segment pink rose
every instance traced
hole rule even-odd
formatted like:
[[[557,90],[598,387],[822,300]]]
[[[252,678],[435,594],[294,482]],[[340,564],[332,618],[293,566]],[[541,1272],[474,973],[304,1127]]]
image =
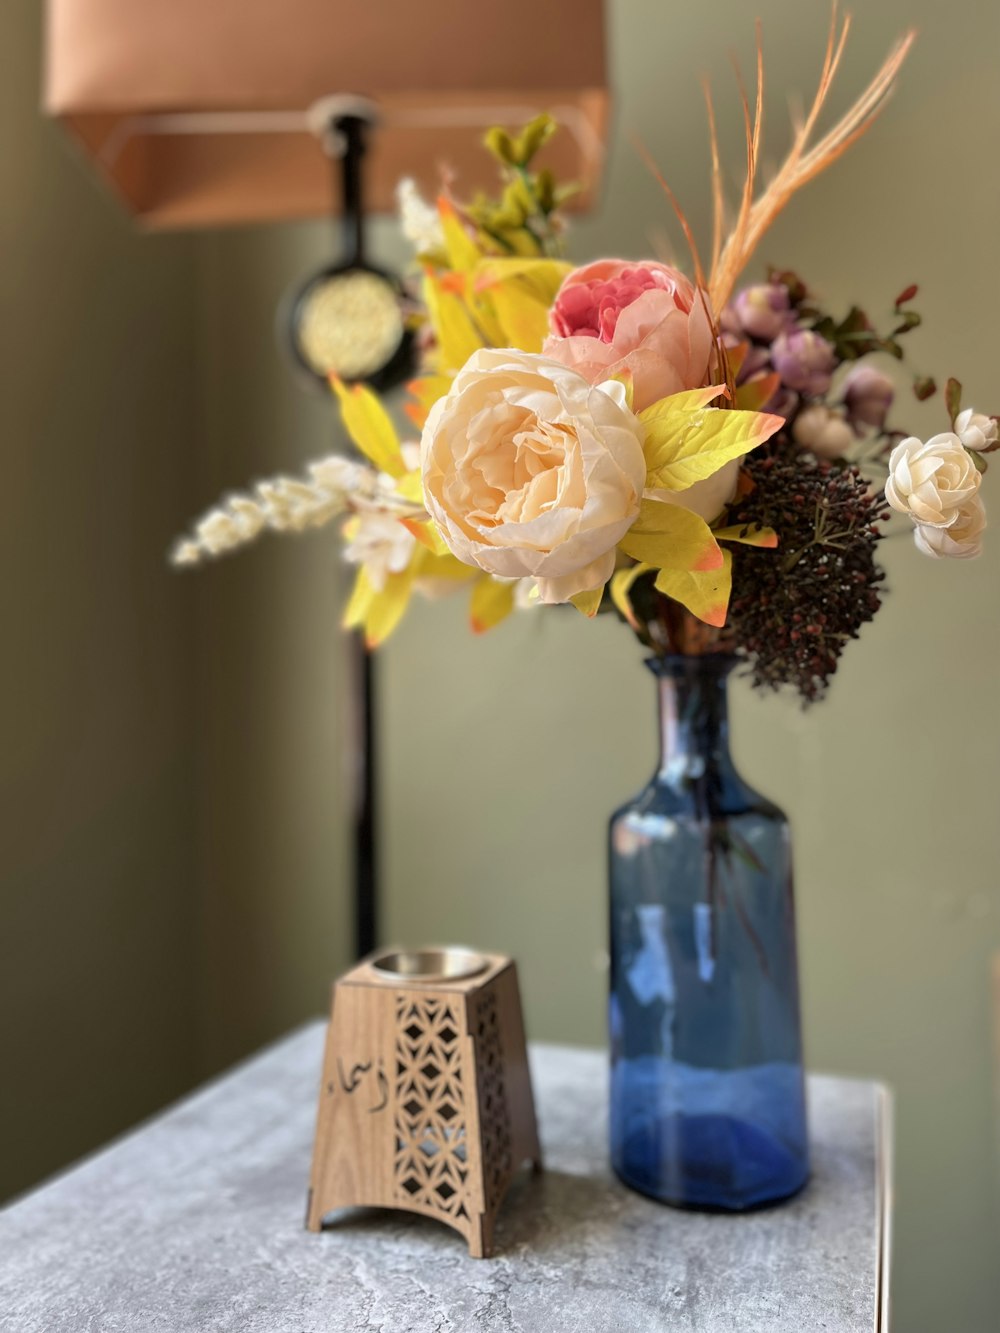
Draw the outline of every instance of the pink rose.
[[[657,262],[630,263],[618,260],[601,260],[572,271],[562,284],[548,318],[552,334],[545,342],[543,354],[577,371],[591,384],[601,383],[627,369],[633,376],[634,408],[638,412],[666,396],[707,384],[713,341],[712,325],[706,312],[707,298],[700,297],[693,284],[679,271]]]

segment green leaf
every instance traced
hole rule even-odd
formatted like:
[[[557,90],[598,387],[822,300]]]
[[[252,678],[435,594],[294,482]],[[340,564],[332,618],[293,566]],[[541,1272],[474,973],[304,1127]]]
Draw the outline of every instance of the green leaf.
[[[950,377],[946,383],[945,394],[945,402],[953,426],[961,410],[962,385],[957,379]]]
[[[511,166],[515,163],[514,146],[509,134],[502,127],[495,126],[486,131],[483,141],[485,148],[504,165]]]
[[[555,132],[558,127],[556,121],[546,113],[542,113],[529,122],[514,141],[512,150],[514,164],[523,167],[528,166],[534,156]]]

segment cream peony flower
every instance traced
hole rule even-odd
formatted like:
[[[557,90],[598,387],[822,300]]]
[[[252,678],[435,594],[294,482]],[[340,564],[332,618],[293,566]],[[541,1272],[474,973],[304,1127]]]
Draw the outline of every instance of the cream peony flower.
[[[977,413],[970,407],[959,413],[955,422],[955,432],[966,449],[981,451],[989,448],[998,441],[998,425],[996,419],[981,413]]]
[[[602,587],[614,570],[616,545],[637,518],[646,474],[642,426],[626,405],[624,389],[617,381],[593,387],[579,373],[549,358],[512,349],[484,349],[474,353],[456,377],[448,394],[432,407],[420,443],[425,504],[450,550],[463,562],[504,578],[534,577],[542,602],[565,602],[578,593]]]
[[[981,477],[971,457],[956,434],[944,433],[933,437],[925,443],[914,437],[905,438],[892,451],[889,461],[889,477],[884,491],[891,507],[910,516],[915,523],[943,528],[951,526],[958,520],[960,511],[979,489]]]
[[[794,423],[792,433],[796,442],[819,457],[826,459],[836,459],[842,457],[855,442],[854,432],[843,416],[829,407],[817,404],[804,407],[798,414]]]
[[[952,524],[947,527],[917,524],[914,534],[915,545],[923,554],[936,558],[968,559],[977,557],[981,552],[982,546],[981,535],[986,526],[986,510],[979,495],[974,495],[958,512]]]

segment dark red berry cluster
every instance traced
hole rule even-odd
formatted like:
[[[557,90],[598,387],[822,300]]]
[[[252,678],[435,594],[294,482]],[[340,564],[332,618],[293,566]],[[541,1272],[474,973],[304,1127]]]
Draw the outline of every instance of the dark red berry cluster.
[[[764,690],[794,685],[806,705],[822,698],[844,648],[874,616],[882,601],[884,573],[874,558],[888,510],[885,500],[851,464],[815,459],[782,436],[752,454],[745,463],[751,489],[732,509],[729,523],[768,525],[780,535],[777,551],[741,546],[734,552],[732,596],[727,626],[750,664],[753,685]]]

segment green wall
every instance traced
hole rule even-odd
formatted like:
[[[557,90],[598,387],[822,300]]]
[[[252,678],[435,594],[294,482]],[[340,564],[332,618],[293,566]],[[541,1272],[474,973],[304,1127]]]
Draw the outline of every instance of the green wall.
[[[3,520],[0,524],[0,614],[4,628],[0,676],[0,1197],[20,1189],[151,1112],[196,1079],[194,998],[189,982],[195,959],[195,620],[186,589],[166,576],[163,553],[180,511],[195,499],[190,477],[196,398],[194,247],[192,239],[139,237],[97,186],[60,131],[37,115],[41,7],[33,0],[6,0],[0,8],[0,48],[5,55],[0,122],[0,407],[3,425]]]

